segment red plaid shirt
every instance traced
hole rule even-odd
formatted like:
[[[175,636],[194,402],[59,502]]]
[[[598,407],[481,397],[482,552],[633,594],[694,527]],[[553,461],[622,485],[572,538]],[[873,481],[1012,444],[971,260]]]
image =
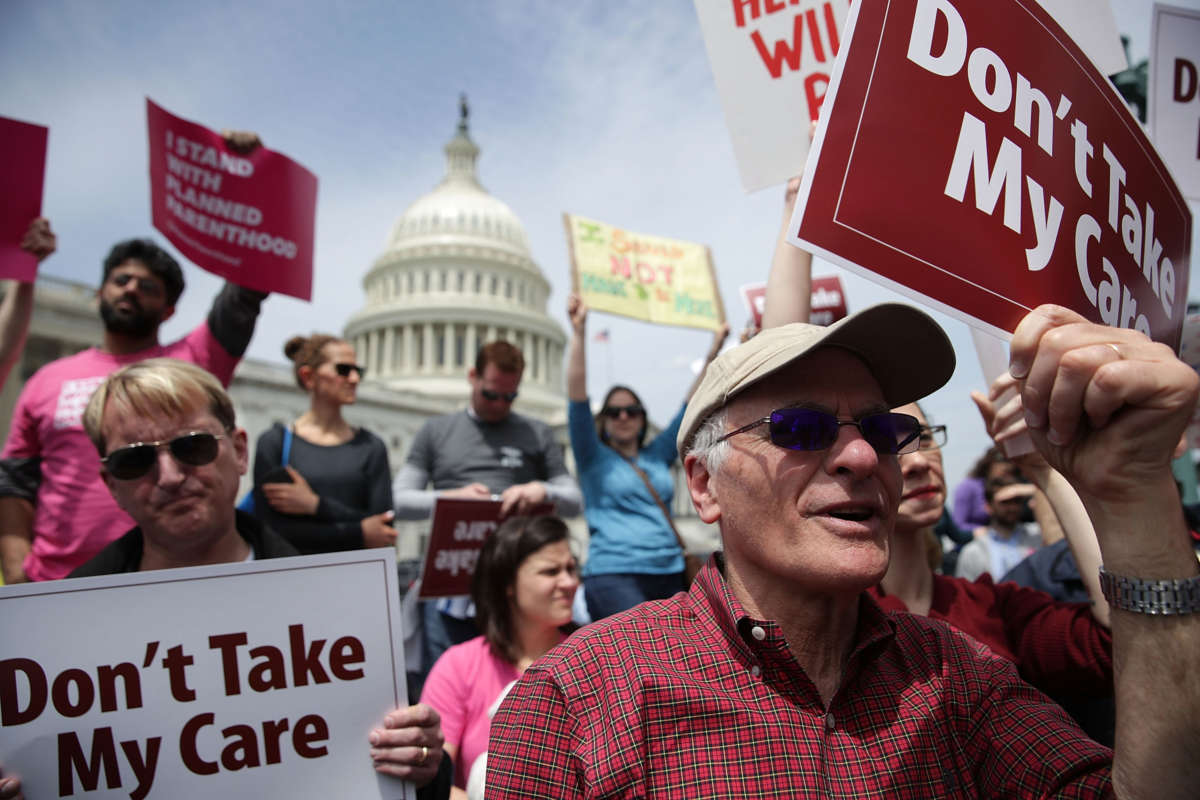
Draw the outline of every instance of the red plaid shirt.
[[[913,615],[884,613],[864,593],[854,643],[841,686],[828,709],[790,652],[776,623],[748,617],[710,560],[687,594],[641,606],[583,629],[526,671],[493,720],[488,757],[487,798],[668,798],[817,797],[825,798],[1058,797],[1110,797],[1111,751],[1089,740],[1057,705],[1020,680],[1012,664],[945,624]]]

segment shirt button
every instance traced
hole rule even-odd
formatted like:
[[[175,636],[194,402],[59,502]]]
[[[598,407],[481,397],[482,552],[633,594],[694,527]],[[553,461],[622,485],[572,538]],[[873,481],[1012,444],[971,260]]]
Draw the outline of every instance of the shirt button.
[[[761,676],[761,668],[757,665],[753,665],[750,671],[753,677],[757,678]]]
[[[836,720],[834,714],[830,712],[826,714],[824,722],[826,731],[831,732],[835,729],[836,725]]]
[[[766,636],[766,632],[762,627],[758,626],[751,627],[751,634],[755,640],[760,641],[765,640]]]

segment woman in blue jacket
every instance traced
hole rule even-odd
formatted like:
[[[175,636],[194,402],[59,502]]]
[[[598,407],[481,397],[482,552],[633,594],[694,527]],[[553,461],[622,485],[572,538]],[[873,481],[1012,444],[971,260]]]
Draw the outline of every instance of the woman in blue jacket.
[[[647,419],[644,405],[630,388],[618,385],[610,389],[599,412],[593,417],[587,395],[585,348],[587,308],[576,294],[569,297],[567,309],[573,328],[568,367],[568,427],[590,534],[587,560],[583,572],[586,602],[593,621],[621,611],[645,601],[668,597],[684,589],[684,555],[679,538],[668,515],[675,487],[669,468],[678,456],[675,441],[686,404],[703,375],[703,368],[672,421],[652,440],[647,443]],[[725,324],[715,334],[704,364],[705,368],[718,353],[730,329]]]

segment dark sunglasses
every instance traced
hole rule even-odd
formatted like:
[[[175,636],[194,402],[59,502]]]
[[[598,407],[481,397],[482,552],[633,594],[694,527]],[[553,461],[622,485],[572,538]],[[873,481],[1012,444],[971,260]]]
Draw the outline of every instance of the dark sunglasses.
[[[900,454],[914,452],[919,448],[922,425],[918,419],[910,415],[890,412],[866,415],[857,420],[843,421],[826,412],[805,408],[786,408],[773,411],[769,416],[755,421],[722,436],[719,442],[764,424],[769,425],[769,437],[772,444],[789,450],[814,451],[827,449],[833,445],[842,426],[852,425],[858,428],[863,438],[880,454]]]
[[[617,419],[624,415],[634,418],[640,417],[644,415],[644,408],[636,404],[625,406],[606,406],[601,410],[601,414],[606,417],[612,419]]]
[[[192,432],[167,441],[139,442],[116,449],[101,460],[110,475],[121,480],[132,480],[145,476],[156,463],[158,450],[165,446],[176,461],[183,465],[196,466],[207,465],[216,459],[219,449],[219,441],[225,435],[206,432]]]
[[[518,396],[518,392],[502,393],[480,388],[480,394],[487,400],[493,402],[501,400],[507,403],[513,403]]]
[[[365,378],[366,367],[357,364],[340,362],[333,365],[338,375],[345,378],[350,376],[351,372],[357,372],[359,379]]]

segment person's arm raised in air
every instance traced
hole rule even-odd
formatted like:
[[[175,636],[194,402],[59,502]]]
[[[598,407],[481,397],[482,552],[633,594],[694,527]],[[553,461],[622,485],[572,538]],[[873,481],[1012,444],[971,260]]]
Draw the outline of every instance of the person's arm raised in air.
[[[790,178],[785,187],[783,214],[766,286],[762,325],[764,329],[795,322],[809,322],[811,315],[811,269],[812,257],[810,253],[787,242],[789,227],[801,182],[801,175]],[[815,132],[817,122],[810,123],[809,133],[810,143]]]
[[[584,401],[588,400],[585,345],[586,333],[586,321],[588,309],[578,294],[571,293],[567,301],[567,313],[573,330],[568,351],[567,383],[568,397],[569,401]]]
[[[783,216],[767,280],[762,325],[764,329],[795,322],[809,322],[811,314],[811,271],[812,255],[806,251],[787,242],[788,230],[801,180],[798,176],[790,179],[786,186]]]
[[[34,298],[34,282],[4,281],[5,293],[0,305],[0,389],[4,385],[8,376],[23,350],[31,320]],[[21,242],[21,248],[32,255],[39,263],[56,251],[56,238],[46,218],[39,217],[32,220]]]
[[[1200,682],[1192,677],[1200,644],[1200,613],[1192,609],[1200,575],[1171,468],[1172,454],[1195,409],[1200,389],[1200,377],[1169,348],[1131,330],[1093,324],[1069,309],[1044,304],[1026,316],[1013,333],[1009,371],[1017,381],[1032,438],[1040,453],[1075,487],[1094,525],[1106,573],[1127,581],[1175,581],[1179,584],[1153,584],[1168,591],[1176,614],[1156,615],[1137,610],[1136,594],[1111,611],[1117,710],[1113,771],[1114,787],[1119,798],[1193,799],[1200,782]]]

